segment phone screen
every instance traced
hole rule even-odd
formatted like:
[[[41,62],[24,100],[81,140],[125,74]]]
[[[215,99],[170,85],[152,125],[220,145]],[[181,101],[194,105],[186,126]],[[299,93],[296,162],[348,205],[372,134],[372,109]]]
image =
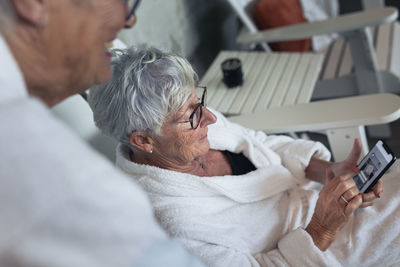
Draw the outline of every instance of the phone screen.
[[[364,193],[370,191],[382,175],[386,172],[396,159],[392,152],[391,152],[389,148],[383,141],[379,140],[377,143],[362,160],[358,166],[359,173],[353,177],[353,178],[360,193]]]

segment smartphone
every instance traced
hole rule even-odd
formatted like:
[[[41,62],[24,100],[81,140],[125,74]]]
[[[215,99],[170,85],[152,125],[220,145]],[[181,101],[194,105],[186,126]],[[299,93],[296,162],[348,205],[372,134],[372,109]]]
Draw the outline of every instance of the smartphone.
[[[380,139],[375,145],[369,152],[361,161],[358,166],[359,173],[353,177],[353,178],[360,193],[366,193],[372,190],[374,186],[377,182],[382,176],[390,167],[394,162],[396,158],[392,152],[386,144]]]

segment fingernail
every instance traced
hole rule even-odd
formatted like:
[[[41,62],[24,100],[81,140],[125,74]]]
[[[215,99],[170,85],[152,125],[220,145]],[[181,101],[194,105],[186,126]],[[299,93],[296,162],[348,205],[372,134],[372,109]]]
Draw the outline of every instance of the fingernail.
[[[381,198],[381,193],[383,192],[379,192],[378,195],[379,198]]]
[[[357,173],[359,172],[359,169],[356,167],[352,170]]]

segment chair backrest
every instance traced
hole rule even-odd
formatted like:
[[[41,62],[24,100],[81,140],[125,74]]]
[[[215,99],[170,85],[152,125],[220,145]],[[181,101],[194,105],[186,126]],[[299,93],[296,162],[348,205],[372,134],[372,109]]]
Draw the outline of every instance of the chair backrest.
[[[232,7],[238,16],[241,21],[249,32],[251,33],[255,33],[259,31],[258,27],[257,26],[254,21],[255,21],[255,6],[257,2],[257,0],[228,0],[229,3]],[[262,48],[266,51],[271,51],[267,43],[263,42],[264,43],[260,43],[261,48]]]
[[[255,0],[228,0],[228,1],[239,17],[245,26],[246,26],[250,33],[253,33],[258,32],[258,29],[254,22],[255,6],[255,5],[257,1]]]

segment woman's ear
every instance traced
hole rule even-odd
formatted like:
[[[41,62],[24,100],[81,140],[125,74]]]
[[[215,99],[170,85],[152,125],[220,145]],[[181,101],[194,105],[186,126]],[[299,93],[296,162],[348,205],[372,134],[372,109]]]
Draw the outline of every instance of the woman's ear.
[[[129,140],[130,144],[136,147],[140,150],[148,153],[152,153],[153,149],[153,146],[154,142],[153,138],[146,133],[144,132],[132,132],[129,137]]]
[[[48,18],[48,0],[13,0],[14,7],[16,11],[18,17],[26,22],[40,27],[46,25]]]

